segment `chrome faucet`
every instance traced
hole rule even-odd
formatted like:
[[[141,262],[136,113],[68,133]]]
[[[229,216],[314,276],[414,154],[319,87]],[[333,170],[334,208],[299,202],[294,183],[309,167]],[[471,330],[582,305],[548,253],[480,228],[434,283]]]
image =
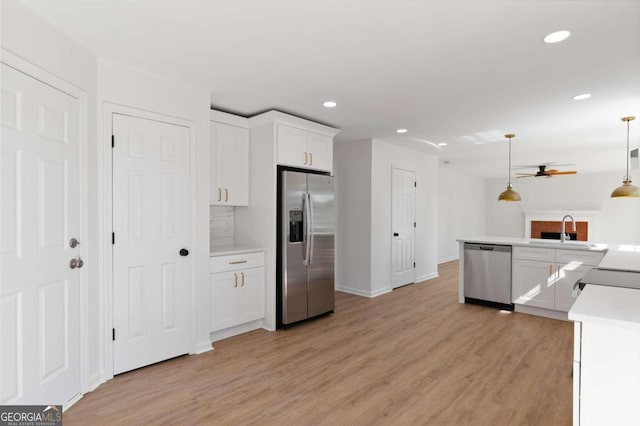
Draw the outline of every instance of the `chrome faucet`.
[[[570,218],[573,226],[573,231],[576,232],[576,224],[574,218],[570,215],[565,215],[562,220],[562,224],[561,241],[562,243],[566,241],[566,240],[570,240],[570,235],[565,234],[565,223],[567,218]]]

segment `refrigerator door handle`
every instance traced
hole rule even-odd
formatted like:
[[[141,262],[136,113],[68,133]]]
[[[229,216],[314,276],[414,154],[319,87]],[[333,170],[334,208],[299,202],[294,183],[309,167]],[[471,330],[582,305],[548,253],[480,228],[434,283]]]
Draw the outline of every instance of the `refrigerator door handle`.
[[[303,193],[303,233],[304,231],[303,240],[303,262],[304,266],[309,265],[309,255],[310,243],[309,239],[310,231],[310,213],[308,193]]]
[[[314,229],[313,202],[310,194],[307,194],[308,199],[309,211],[309,223],[308,227],[309,231],[308,233],[309,237],[309,243],[308,262],[309,266],[313,261],[314,251],[314,238],[315,240]]]

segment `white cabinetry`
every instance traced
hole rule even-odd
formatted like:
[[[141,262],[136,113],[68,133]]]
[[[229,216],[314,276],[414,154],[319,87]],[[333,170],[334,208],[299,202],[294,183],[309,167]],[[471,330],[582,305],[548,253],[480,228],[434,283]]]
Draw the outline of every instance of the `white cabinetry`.
[[[210,201],[212,205],[244,206],[248,205],[249,193],[249,132],[246,118],[234,116],[216,111],[212,111],[212,118],[221,121],[211,121],[211,186]]]
[[[277,124],[277,164],[302,168],[327,171],[332,172],[332,167],[333,137],[312,132],[283,124]]]
[[[569,310],[575,300],[573,296],[573,285],[591,269],[597,266],[603,257],[605,253],[595,251],[521,247],[515,246],[513,250],[513,302],[517,304],[565,312]]]
[[[264,262],[264,253],[261,251],[252,253],[212,257],[210,262],[211,310],[211,331],[214,332],[264,318],[265,281]]]

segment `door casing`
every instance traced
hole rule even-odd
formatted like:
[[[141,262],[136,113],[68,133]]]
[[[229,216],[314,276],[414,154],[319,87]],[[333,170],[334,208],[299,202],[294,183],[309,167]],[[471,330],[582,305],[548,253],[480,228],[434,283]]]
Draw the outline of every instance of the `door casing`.
[[[33,63],[13,53],[1,48],[1,62],[8,66],[17,70],[78,100],[79,111],[79,142],[79,173],[80,213],[79,240],[85,242],[84,247],[88,247],[88,168],[88,92],[76,86]],[[67,409],[81,398],[83,394],[91,390],[89,369],[88,290],[88,275],[90,270],[97,266],[95,260],[85,248],[81,252],[86,265],[79,272],[80,292],[79,296],[80,324],[80,394],[65,405],[62,410]]]
[[[113,362],[114,358],[112,332],[114,318],[113,313],[113,253],[112,249],[113,215],[113,201],[112,197],[113,179],[112,143],[113,125],[113,115],[118,114],[162,122],[189,128],[190,132],[190,184],[192,193],[190,210],[191,220],[190,238],[191,244],[195,249],[196,243],[196,198],[197,200],[195,167],[196,161],[196,123],[192,121],[110,102],[103,102],[102,148],[99,152],[99,160],[102,170],[99,174],[99,189],[102,196],[99,201],[101,205],[99,209],[101,236],[100,249],[101,267],[100,275],[104,283],[103,292],[103,323],[101,327],[102,335],[99,340],[103,346],[99,352],[104,355],[101,364],[104,368],[103,380],[113,379]],[[194,248],[190,261],[191,277],[189,302],[190,316],[189,326],[191,353],[196,353],[195,331],[196,327],[195,297],[196,293],[196,262],[197,252]]]

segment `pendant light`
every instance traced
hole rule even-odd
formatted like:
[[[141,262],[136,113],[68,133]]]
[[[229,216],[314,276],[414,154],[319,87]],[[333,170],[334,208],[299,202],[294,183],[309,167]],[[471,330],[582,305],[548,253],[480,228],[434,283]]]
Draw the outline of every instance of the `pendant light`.
[[[611,198],[640,198],[640,188],[637,187],[631,184],[631,180],[629,174],[629,122],[635,119],[634,115],[628,117],[624,117],[620,120],[627,123],[627,134],[626,157],[626,174],[623,181],[623,184],[614,190],[611,194]]]
[[[505,136],[509,141],[509,167],[508,182],[507,189],[498,196],[498,201],[521,201],[521,196],[517,192],[512,189],[511,178],[511,140],[516,134],[506,134]]]

